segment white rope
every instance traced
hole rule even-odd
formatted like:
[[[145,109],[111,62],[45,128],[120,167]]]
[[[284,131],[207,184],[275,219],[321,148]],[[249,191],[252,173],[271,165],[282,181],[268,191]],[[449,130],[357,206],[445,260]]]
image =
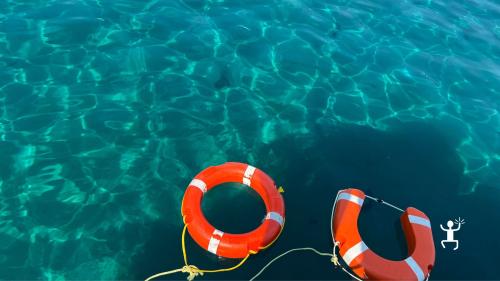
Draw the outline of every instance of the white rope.
[[[330,226],[331,234],[334,245],[334,249],[335,251],[335,246],[337,242],[336,241],[334,236],[333,227],[333,221],[336,205],[338,198],[340,194],[343,190],[339,190],[335,198],[332,209],[331,213]],[[335,252],[334,253],[335,255]]]
[[[307,250],[312,251],[321,256],[328,256],[333,257],[333,255],[329,253],[324,253],[317,250],[313,248],[309,247],[305,247],[301,248],[297,248],[289,250],[276,257],[273,259],[268,263],[254,276],[249,280],[252,281],[256,279],[259,276],[273,263],[284,256],[292,252],[299,251],[305,251]]]
[[[401,212],[404,212],[404,210],[394,205],[384,201],[384,200],[373,197],[366,195],[364,195],[368,198],[379,203],[385,204],[386,205]]]
[[[324,253],[310,247],[299,248],[295,248],[287,251],[278,256],[273,259],[268,263],[254,276],[249,280],[252,281],[258,277],[273,263],[284,256],[290,253],[297,251],[312,251],[317,254],[321,256],[331,256],[331,262],[336,266],[342,268],[340,269],[349,275],[349,276],[358,281],[363,281],[363,280],[345,268],[339,261],[336,251],[337,248],[340,243],[336,241],[333,229],[333,220],[335,212],[336,206],[337,201],[340,194],[343,190],[339,190],[337,194],[332,207],[330,223],[331,234],[334,246],[332,253]],[[366,195],[364,195],[368,198],[375,201],[386,205],[399,211],[404,212],[404,210],[396,206],[377,198]],[[426,279],[426,281],[430,278],[430,272]]]
[[[313,248],[309,247],[306,247],[302,248],[298,248],[292,249],[276,257],[268,263],[254,276],[249,281],[253,281],[258,277],[273,263],[284,256],[292,252],[299,251],[305,251],[307,250],[312,251],[317,254],[321,256],[329,256],[331,257],[331,261],[335,264],[334,258],[335,259],[336,258],[336,254],[324,253],[319,251]],[[354,275],[337,263],[336,265],[339,265],[343,271],[349,275],[354,279],[358,281],[363,281],[358,277]]]
[[[346,273],[354,279],[358,281],[364,281],[347,270],[339,263],[338,258],[336,253],[336,249],[339,243],[335,241],[333,233],[333,218],[334,212],[336,205],[337,200],[339,195],[342,190],[337,193],[337,195],[333,204],[331,220],[331,228],[330,226],[333,242],[334,242],[333,253],[324,253],[317,250],[311,247],[295,248],[281,254],[273,259],[268,263],[254,276],[249,280],[252,281],[258,277],[273,263],[284,256],[290,253],[297,251],[312,251],[317,254],[321,256],[327,256],[331,257],[331,261],[335,266],[339,267]]]

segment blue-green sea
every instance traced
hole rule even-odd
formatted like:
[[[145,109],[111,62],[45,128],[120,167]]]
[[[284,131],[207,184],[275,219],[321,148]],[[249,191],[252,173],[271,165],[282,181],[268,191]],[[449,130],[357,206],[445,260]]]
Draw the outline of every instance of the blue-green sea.
[[[492,0],[280,0],[6,0],[0,1],[0,280],[142,280],[155,273],[183,266],[180,235],[183,225],[180,209],[184,192],[192,178],[206,167],[230,161],[247,162],[267,172],[285,191],[286,227],[274,246],[251,257],[240,269],[227,273],[206,274],[195,280],[248,280],[274,257],[294,247],[314,247],[324,252],[331,252],[330,212],[337,190],[353,186],[401,207],[416,206],[431,218],[436,248],[436,263],[430,280],[490,280],[500,278],[500,2]],[[208,193],[202,205],[207,217],[216,227],[227,232],[246,232],[258,226],[266,211],[257,195],[243,186],[225,185]],[[358,226],[367,245],[385,258],[402,259],[408,254],[398,212],[376,203],[366,202]],[[345,280],[350,278],[332,265],[328,258],[307,252],[290,254],[269,267],[259,279]],[[217,258],[187,238],[188,261],[203,269],[234,266],[238,261]],[[439,242],[447,237],[439,225],[460,217],[467,221],[455,235],[460,242],[459,250],[443,249]],[[181,280],[187,277],[181,273],[163,278]]]

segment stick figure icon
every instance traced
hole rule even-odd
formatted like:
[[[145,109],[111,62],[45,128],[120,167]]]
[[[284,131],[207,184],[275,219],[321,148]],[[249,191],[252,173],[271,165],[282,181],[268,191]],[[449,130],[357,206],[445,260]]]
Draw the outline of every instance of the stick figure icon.
[[[447,238],[446,240],[442,240],[441,243],[442,247],[445,248],[445,243],[455,243],[455,248],[454,246],[453,250],[457,250],[459,246],[459,241],[455,239],[454,238],[454,233],[459,230],[460,230],[461,226],[461,225],[465,224],[465,220],[464,220],[459,217],[458,219],[455,219],[455,222],[448,220],[447,225],[448,228],[445,228],[441,225],[440,224],[441,229],[447,233]],[[453,229],[454,224],[458,224],[457,228]]]

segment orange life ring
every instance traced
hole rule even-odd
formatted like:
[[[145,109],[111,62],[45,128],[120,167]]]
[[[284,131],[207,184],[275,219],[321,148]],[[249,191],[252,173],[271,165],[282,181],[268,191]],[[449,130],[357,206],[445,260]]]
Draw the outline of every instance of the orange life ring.
[[[400,261],[389,260],[381,257],[368,248],[361,238],[358,230],[357,223],[361,208],[366,197],[363,191],[356,189],[341,190],[337,198],[332,225],[333,229],[332,233],[334,241],[339,242],[339,252],[346,264],[362,279],[375,280],[425,280],[429,275],[435,261],[435,250],[430,221],[428,217],[422,212],[414,208],[410,207],[406,209],[400,218],[407,242],[408,247],[409,257]]]
[[[229,258],[243,258],[269,246],[279,235],[284,225],[285,212],[283,199],[272,179],[262,171],[250,165],[236,162],[228,162],[218,166],[212,166],[199,173],[190,183],[184,195],[182,203],[182,215],[190,235],[197,244],[208,251],[218,256]],[[267,212],[262,224],[254,230],[243,234],[236,234],[226,233],[213,227],[204,216],[201,209],[201,202],[204,194],[214,187],[227,182],[233,182],[242,183],[254,189],[264,201]]]

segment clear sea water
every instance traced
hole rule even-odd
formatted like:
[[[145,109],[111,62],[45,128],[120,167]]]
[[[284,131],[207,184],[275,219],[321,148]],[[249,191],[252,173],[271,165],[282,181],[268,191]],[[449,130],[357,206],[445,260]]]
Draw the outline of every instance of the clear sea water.
[[[432,220],[437,253],[432,279],[495,279],[500,277],[500,211],[500,4],[492,0],[447,1],[301,0],[265,1],[123,0],[5,0],[0,2],[0,280],[140,280],[156,272],[181,267],[180,234],[182,227],[180,208],[183,192],[193,176],[206,167],[229,161],[248,162],[262,169],[284,187],[288,221],[282,235],[273,247],[253,257],[238,271],[202,276],[206,279],[249,279],[270,259],[290,248],[308,246],[330,252],[329,216],[332,201],[339,188],[357,187],[402,207],[414,206],[426,212]],[[220,229],[236,232],[247,231],[258,225],[265,211],[260,200],[246,188],[216,188],[203,203],[208,218]],[[367,244],[386,258],[401,259],[407,254],[397,212],[368,203],[358,225]],[[299,252],[280,261],[264,272],[263,279],[348,279],[341,271],[334,269],[327,258]],[[456,235],[461,244],[459,250],[442,249],[438,242],[446,237],[438,225],[460,216],[467,222]],[[216,259],[188,239],[188,251],[191,262],[206,269],[233,265],[234,261]]]

